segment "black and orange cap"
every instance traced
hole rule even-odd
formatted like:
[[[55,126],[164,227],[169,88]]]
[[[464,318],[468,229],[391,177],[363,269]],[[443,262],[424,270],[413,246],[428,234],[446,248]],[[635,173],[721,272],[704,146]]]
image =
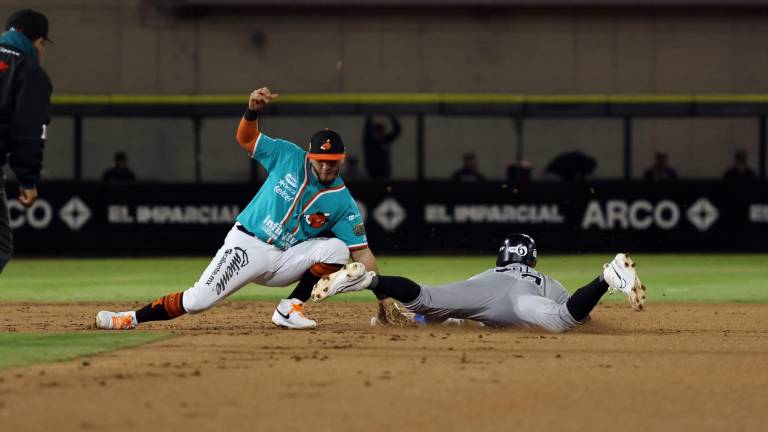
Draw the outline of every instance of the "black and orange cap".
[[[310,139],[309,158],[319,160],[341,160],[345,158],[345,150],[343,142],[340,136],[337,132],[328,129],[324,129],[315,133]]]

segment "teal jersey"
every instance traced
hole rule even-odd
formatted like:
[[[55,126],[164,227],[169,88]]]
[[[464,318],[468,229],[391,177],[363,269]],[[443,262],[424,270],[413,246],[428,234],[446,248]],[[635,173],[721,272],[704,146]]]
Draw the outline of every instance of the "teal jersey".
[[[308,239],[321,236],[329,230],[352,250],[367,248],[367,240],[361,214],[356,203],[341,179],[337,177],[330,185],[323,185],[312,171],[307,152],[292,142],[273,138],[261,133],[256,140],[252,155],[268,172],[268,177],[254,198],[238,216],[237,221],[258,238],[283,250]]]

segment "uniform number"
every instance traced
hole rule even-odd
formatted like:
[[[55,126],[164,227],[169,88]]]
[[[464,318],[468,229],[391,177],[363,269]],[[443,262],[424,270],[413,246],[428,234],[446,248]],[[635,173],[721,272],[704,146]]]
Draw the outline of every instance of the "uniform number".
[[[515,275],[519,274],[519,278],[521,279],[530,281],[534,283],[538,286],[541,286],[543,282],[543,278],[537,274],[524,271],[522,267],[516,266],[512,266],[501,269],[496,269],[496,272],[505,273],[509,271],[514,271]],[[528,269],[527,265],[525,268]]]

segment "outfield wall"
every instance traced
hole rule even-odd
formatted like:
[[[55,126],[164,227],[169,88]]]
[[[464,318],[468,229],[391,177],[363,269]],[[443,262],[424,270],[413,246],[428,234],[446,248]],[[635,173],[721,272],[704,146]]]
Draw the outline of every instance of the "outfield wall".
[[[709,182],[684,182],[663,184],[621,183],[508,185],[499,183],[478,184],[393,182],[385,184],[365,183],[348,185],[364,215],[368,237],[374,251],[389,253],[490,253],[506,232],[526,232],[532,234],[544,250],[562,252],[590,252],[623,250],[668,252],[681,251],[768,251],[768,185],[761,183],[735,185]],[[219,248],[235,217],[255,193],[259,185],[235,184],[141,184],[112,187],[94,183],[47,183],[40,188],[41,198],[32,209],[24,209],[15,201],[11,201],[11,224],[14,228],[18,253],[32,256],[63,255],[209,255]],[[7,191],[13,196],[15,186],[10,184]]]

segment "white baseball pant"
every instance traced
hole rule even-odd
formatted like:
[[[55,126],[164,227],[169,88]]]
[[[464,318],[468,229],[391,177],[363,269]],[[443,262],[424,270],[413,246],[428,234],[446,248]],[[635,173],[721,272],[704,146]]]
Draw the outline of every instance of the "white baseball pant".
[[[228,234],[222,246],[196,283],[183,293],[183,306],[188,313],[198,313],[208,309],[251,282],[266,286],[285,286],[299,280],[308,269],[317,263],[345,265],[349,258],[349,250],[345,243],[335,238],[316,238],[298,244],[284,251],[246,234],[233,227]]]

